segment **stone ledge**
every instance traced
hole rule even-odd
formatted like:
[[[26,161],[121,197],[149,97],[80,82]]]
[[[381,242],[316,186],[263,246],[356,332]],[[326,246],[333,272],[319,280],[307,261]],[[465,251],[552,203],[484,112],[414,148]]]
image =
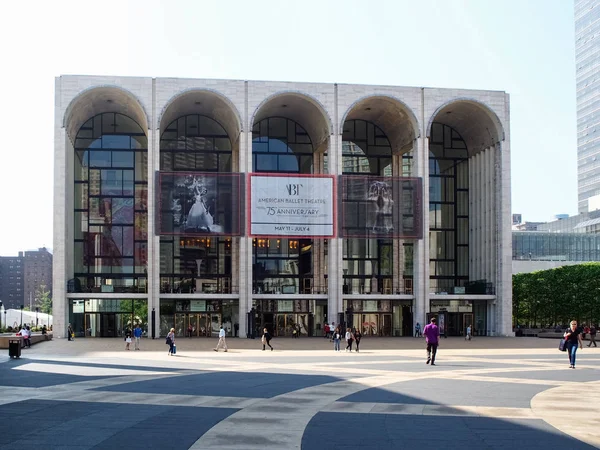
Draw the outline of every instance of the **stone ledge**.
[[[23,338],[21,336],[11,335],[0,335],[0,349],[9,349],[9,340],[19,339],[21,343],[21,348],[23,348]],[[31,344],[33,345],[37,343],[45,341],[52,340],[53,336],[52,332],[48,332],[46,335],[38,334],[32,334],[31,338]]]

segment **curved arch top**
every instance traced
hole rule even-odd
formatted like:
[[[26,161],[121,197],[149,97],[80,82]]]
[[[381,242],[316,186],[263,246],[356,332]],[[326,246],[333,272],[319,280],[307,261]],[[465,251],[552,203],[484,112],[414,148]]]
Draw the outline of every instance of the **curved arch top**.
[[[239,111],[229,98],[217,91],[203,88],[191,88],[179,92],[169,99],[162,109],[157,119],[157,126],[161,132],[174,120],[182,116],[190,114],[196,114],[205,115],[214,119],[225,129],[232,141],[236,140],[238,136],[243,130],[243,122]]]
[[[103,85],[101,86],[94,86],[83,91],[73,98],[67,107],[63,116],[63,126],[66,130],[67,135],[73,143],[76,135],[80,128],[86,121],[100,113],[109,112],[115,112],[123,114],[130,117],[141,126],[146,134],[149,124],[148,114],[140,101],[133,93],[119,86],[111,85]]]
[[[353,119],[360,119],[372,122],[381,128],[387,135],[394,150],[398,151],[413,144],[411,143],[420,136],[420,127],[419,122],[412,109],[398,98],[385,94],[376,94],[362,97],[356,100],[347,110],[343,115],[339,125],[342,131],[345,121]]]
[[[461,135],[466,143],[470,156],[484,149],[503,141],[505,137],[505,132],[501,121],[493,109],[481,101],[471,98],[454,98],[439,106],[429,119],[427,127],[427,137],[430,137],[433,122],[438,122],[453,128]]]
[[[308,94],[302,92],[288,91],[281,91],[270,96],[265,99],[258,105],[250,118],[249,122],[251,126],[265,118],[276,116],[288,118],[294,120],[304,127],[311,138],[315,149],[333,133],[333,123],[324,106],[316,99]]]

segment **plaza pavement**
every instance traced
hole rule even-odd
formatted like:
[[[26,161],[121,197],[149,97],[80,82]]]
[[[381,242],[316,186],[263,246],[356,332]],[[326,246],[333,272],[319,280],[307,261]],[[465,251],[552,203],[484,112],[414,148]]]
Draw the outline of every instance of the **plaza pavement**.
[[[86,339],[46,341],[24,350],[20,360],[8,360],[7,353],[0,355],[0,448],[99,449],[131,448],[191,449],[421,449],[429,446],[442,449],[600,449],[599,407],[600,401],[600,350],[595,348],[579,350],[576,370],[569,369],[566,355],[557,350],[558,341],[534,338],[477,338],[468,342],[458,338],[442,339],[435,367],[425,364],[424,340],[411,338],[363,338],[360,353],[333,352],[333,344],[324,338],[273,339],[274,351],[261,351],[260,339],[228,339],[229,352],[213,352],[216,339],[177,339],[177,356],[168,356],[164,339],[142,340],[141,351],[125,351],[123,339]]]

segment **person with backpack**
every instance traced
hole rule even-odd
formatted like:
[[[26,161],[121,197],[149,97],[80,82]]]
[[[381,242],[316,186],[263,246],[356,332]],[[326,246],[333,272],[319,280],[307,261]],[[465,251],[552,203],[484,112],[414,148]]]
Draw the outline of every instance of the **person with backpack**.
[[[595,348],[596,346],[597,348],[596,339],[597,328],[592,324],[589,331],[590,335],[590,342],[587,347],[591,347],[592,343],[593,344]]]
[[[352,352],[352,346],[354,339],[353,340],[353,335],[350,328],[347,328],[345,336],[345,339],[347,343],[346,351]]]
[[[168,355],[173,355],[176,353],[175,340],[175,329],[171,328],[166,338],[166,344],[170,346],[169,347]]]
[[[263,329],[263,334],[261,339],[263,347],[262,350],[264,351],[266,350],[266,346],[267,344],[270,348],[273,352],[273,348],[270,343],[272,337],[266,328]]]
[[[339,328],[335,328],[335,329],[332,334],[332,336],[334,344],[334,351],[340,351],[340,343],[341,337]]]

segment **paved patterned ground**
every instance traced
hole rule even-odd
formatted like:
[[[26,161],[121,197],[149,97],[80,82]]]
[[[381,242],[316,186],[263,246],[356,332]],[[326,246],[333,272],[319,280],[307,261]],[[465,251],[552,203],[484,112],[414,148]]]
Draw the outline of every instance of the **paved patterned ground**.
[[[345,448],[378,449],[418,449],[426,446],[447,449],[600,449],[600,428],[597,424],[600,400],[600,349],[580,349],[576,370],[569,369],[566,356],[556,349],[557,341],[525,338],[505,339],[482,338],[469,342],[458,339],[443,339],[435,368],[425,364],[421,339],[364,339],[359,353],[333,352],[327,339],[275,339],[275,352],[261,352],[258,340],[230,340],[228,353],[213,353],[214,340],[178,340],[178,355],[169,358],[162,340],[142,340],[142,351],[124,351],[122,340],[102,339],[44,342],[24,351],[20,360],[9,360],[4,354],[0,368],[0,449],[30,448],[75,449],[155,448],[160,449],[302,449]]]

